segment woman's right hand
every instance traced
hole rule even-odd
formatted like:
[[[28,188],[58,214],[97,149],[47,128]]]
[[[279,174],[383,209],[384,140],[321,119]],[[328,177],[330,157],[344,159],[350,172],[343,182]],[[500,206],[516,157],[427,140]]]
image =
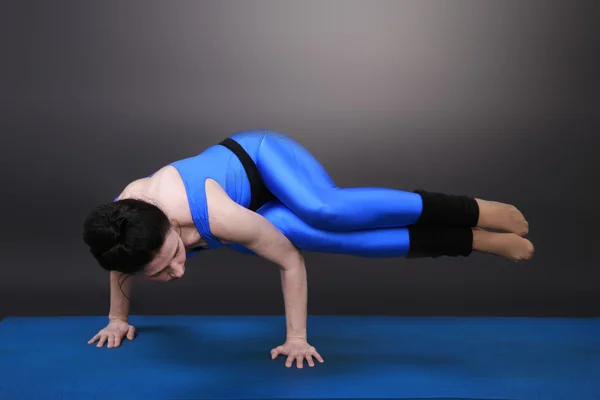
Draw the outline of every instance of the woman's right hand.
[[[119,347],[124,337],[130,340],[133,340],[135,336],[135,327],[131,325],[127,322],[122,320],[115,320],[110,321],[108,325],[97,333],[93,338],[89,340],[88,344],[92,344],[97,341],[98,341],[97,347],[102,347],[107,342],[107,348]]]

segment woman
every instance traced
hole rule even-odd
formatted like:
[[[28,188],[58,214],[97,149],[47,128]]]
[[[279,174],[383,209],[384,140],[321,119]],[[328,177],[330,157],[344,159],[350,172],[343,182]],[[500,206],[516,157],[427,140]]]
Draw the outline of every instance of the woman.
[[[194,253],[224,246],[246,253],[260,256],[280,266],[285,307],[287,335],[285,343],[271,350],[272,359],[280,355],[287,356],[286,366],[302,367],[305,359],[309,366],[314,366],[313,357],[323,363],[322,357],[307,341],[306,321],[307,311],[307,286],[304,260],[300,251],[334,253],[368,257],[410,257],[468,256],[473,250],[498,255],[515,261],[530,258],[533,252],[533,244],[523,237],[528,233],[528,224],[521,212],[511,205],[469,197],[419,191],[410,192],[385,188],[338,188],[315,158],[296,141],[280,133],[268,131],[244,131],[236,134],[196,156],[170,163],[149,177],[131,182],[114,202],[97,207],[87,218],[84,225],[84,240],[101,266],[111,272],[111,304],[108,325],[89,341],[99,346],[118,347],[124,337],[134,339],[134,327],[128,324],[130,278],[120,285],[120,277],[134,274],[161,281],[181,278],[185,270],[185,261]],[[485,228],[502,231],[489,233]]]

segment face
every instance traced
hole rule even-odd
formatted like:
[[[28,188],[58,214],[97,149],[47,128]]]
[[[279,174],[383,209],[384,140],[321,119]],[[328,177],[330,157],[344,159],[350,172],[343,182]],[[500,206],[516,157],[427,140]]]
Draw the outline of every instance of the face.
[[[181,278],[184,274],[185,270],[186,252],[182,241],[179,235],[171,228],[166,237],[162,247],[156,256],[145,268],[145,276],[151,280],[164,281],[168,281]]]

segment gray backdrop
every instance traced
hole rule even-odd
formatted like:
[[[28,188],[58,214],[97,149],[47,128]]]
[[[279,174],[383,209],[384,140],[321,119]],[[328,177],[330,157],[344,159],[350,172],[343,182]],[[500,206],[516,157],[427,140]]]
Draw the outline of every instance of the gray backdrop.
[[[111,200],[130,181],[150,173],[173,160],[193,155],[236,131],[257,128],[279,130],[299,140],[316,155],[340,186],[386,186],[410,190],[417,188],[482,197],[516,204],[528,217],[537,252],[533,261],[515,264],[492,256],[476,255],[468,259],[408,260],[402,259],[372,260],[308,253],[310,314],[600,315],[599,213],[596,192],[600,170],[595,137],[599,124],[598,12],[591,2],[513,1],[170,1],[123,1],[30,1],[4,2],[1,13],[2,53],[1,76],[3,179],[1,247],[0,315],[106,314],[108,310],[108,274],[97,267],[81,241],[82,220],[91,206]],[[271,264],[223,249],[190,259],[185,280],[167,284],[140,282],[135,291],[132,313],[195,313],[258,314],[283,312],[278,270]]]

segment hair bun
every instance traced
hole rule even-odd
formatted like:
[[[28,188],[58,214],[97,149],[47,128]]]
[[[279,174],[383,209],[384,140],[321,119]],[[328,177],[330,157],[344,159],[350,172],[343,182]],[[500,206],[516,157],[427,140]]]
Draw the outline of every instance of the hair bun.
[[[108,215],[108,219],[109,225],[112,228],[111,233],[116,245],[120,241],[121,237],[125,234],[125,231],[127,227],[127,220],[120,214],[118,210],[114,210],[111,214]]]
[[[95,255],[101,255],[105,253],[119,245],[124,235],[127,228],[127,220],[122,215],[120,208],[117,204],[111,203],[97,208],[94,212],[89,215],[85,223],[85,231],[84,240],[90,248],[90,251]]]

